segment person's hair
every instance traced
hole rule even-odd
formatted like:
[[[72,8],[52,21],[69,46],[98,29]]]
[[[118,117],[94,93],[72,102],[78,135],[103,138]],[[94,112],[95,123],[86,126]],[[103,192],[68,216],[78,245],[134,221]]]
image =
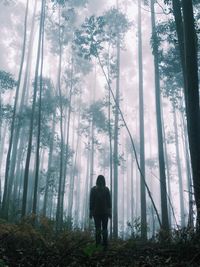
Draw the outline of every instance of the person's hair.
[[[98,175],[96,182],[96,185],[100,187],[105,187],[106,183],[105,182],[105,177],[102,175]]]

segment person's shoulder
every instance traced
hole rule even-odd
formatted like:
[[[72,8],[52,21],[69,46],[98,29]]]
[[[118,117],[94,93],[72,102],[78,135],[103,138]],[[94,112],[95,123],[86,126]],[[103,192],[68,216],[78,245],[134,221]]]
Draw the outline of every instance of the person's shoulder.
[[[106,186],[105,189],[106,191],[110,192],[109,188]]]
[[[91,191],[95,191],[96,190],[96,186],[93,186],[91,189]]]

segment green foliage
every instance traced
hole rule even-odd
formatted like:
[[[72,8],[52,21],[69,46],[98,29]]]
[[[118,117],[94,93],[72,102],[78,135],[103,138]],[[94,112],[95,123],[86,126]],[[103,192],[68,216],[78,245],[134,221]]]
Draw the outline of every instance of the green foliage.
[[[101,252],[102,252],[103,248],[102,246],[97,246],[97,248],[95,244],[89,244],[87,245],[83,248],[83,250],[84,254],[89,257],[91,257],[94,253]]]
[[[97,16],[99,17],[94,16],[94,15],[90,17],[85,19],[85,22],[81,25],[80,29],[77,29],[75,33],[74,44],[75,44],[74,49],[77,49],[79,56],[89,60],[93,57],[98,57],[100,53],[108,43],[115,45],[119,39],[121,43],[124,37],[124,36],[130,25],[130,24],[124,14],[120,12],[117,9],[113,8],[108,11],[102,16]]]
[[[4,104],[6,105],[2,105],[1,108],[1,118],[2,118],[8,121],[9,122],[10,122],[12,117],[13,111],[13,109],[11,105],[9,104]]]
[[[198,242],[198,237],[195,232],[195,229],[190,227],[185,227],[181,229],[176,229],[172,230],[171,237],[171,242],[178,244],[194,243]]]
[[[63,6],[73,4],[75,6],[81,6],[87,3],[87,0],[51,0],[52,3],[56,5],[60,5]]]
[[[102,101],[96,101],[96,102],[90,105],[89,108],[86,108],[83,114],[83,119],[85,119],[88,121],[93,121],[94,125],[96,128],[98,132],[103,132],[108,130],[107,127],[107,120],[104,111],[103,112],[104,105]]]
[[[141,231],[141,224],[140,220],[141,221],[140,217],[138,217],[134,219],[133,222],[134,223],[128,222],[127,221],[127,225],[131,230],[131,237],[134,239],[140,239]]]
[[[174,19],[170,19],[166,22],[157,23],[156,30],[159,42],[159,61],[160,73],[162,80],[161,87],[163,95],[169,99],[176,107],[180,106],[181,92],[183,85],[183,75],[181,65],[180,54],[179,50],[178,41],[175,25]]]
[[[54,236],[54,221],[50,220],[48,217],[42,216],[39,219],[39,224],[38,228],[40,233],[41,233],[44,238],[48,240],[53,238]]]
[[[51,0],[52,3],[60,5],[64,5],[70,1],[68,0]]]
[[[0,267],[8,267],[8,266],[4,261],[3,259],[0,259]]]
[[[116,45],[118,41],[118,40],[122,43],[124,39],[125,35],[129,28],[130,28],[131,24],[128,20],[126,16],[116,8],[111,8],[111,9],[104,13],[105,25],[105,31],[108,37],[109,41],[112,45]]]
[[[5,245],[3,246],[7,249],[11,249],[11,248],[15,250],[19,248],[20,247],[26,247],[37,246],[43,245],[45,241],[40,233],[36,231],[30,223],[27,223],[24,221],[18,225],[10,224],[1,224],[0,237],[1,243]]]
[[[138,239],[130,239],[125,241],[121,240],[110,240],[107,252],[102,251],[102,246],[96,247],[94,239],[89,232],[84,232],[79,230],[75,231],[64,231],[60,233],[55,233],[53,226],[53,221],[43,217],[37,217],[37,223],[34,229],[32,222],[36,219],[33,215],[24,219],[19,225],[9,224],[4,221],[0,221],[0,267],[13,266],[80,266],[84,267],[89,266],[97,266],[101,267],[114,266],[155,266],[159,267],[180,266],[191,266],[195,267],[199,266],[200,261],[199,256],[199,238],[196,234],[195,242],[190,240],[189,236],[195,236],[194,232],[192,233],[188,230],[181,232],[175,231],[172,235],[169,243],[159,243],[160,240],[143,242]],[[188,238],[184,239],[187,234]]]
[[[104,33],[105,20],[103,16],[96,17],[93,15],[92,17],[86,18],[80,29],[76,30],[75,35],[75,44],[79,51],[79,56],[83,57],[90,60],[92,56],[97,57],[99,52],[103,49],[103,43],[108,40]]]
[[[0,70],[0,89],[2,94],[5,90],[10,90],[14,88],[16,85],[17,84],[13,77],[13,75],[7,72]]]

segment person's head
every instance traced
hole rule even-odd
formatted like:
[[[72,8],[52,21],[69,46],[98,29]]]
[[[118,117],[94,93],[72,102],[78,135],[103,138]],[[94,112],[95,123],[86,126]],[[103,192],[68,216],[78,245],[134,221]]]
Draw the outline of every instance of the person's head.
[[[98,175],[96,182],[96,185],[99,187],[105,187],[106,183],[105,182],[105,177],[102,175]]]

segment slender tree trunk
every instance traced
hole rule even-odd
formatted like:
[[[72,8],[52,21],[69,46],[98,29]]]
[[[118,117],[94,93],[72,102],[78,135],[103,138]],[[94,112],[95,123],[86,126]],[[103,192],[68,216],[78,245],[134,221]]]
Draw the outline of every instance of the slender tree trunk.
[[[159,75],[158,54],[158,43],[156,31],[155,26],[155,15],[154,4],[154,0],[151,0],[151,18],[152,26],[153,46],[154,63],[155,71],[155,94],[156,100],[155,98],[156,106],[156,117],[157,127],[158,145],[159,167],[160,178],[161,198],[162,223],[162,229],[168,232],[169,230],[168,210],[167,199],[166,179],[165,168],[164,154],[163,145],[162,121],[161,118],[161,112],[160,93],[161,95],[160,86]]]
[[[119,109],[118,111],[119,103],[119,99],[120,79],[120,44],[119,37],[118,35],[117,46],[117,70],[116,77],[117,75],[116,82],[116,96],[115,94],[116,102],[115,109],[114,128],[114,138],[113,157],[113,165],[114,171],[113,173],[114,177],[113,182],[113,201],[114,199],[113,208],[113,237],[116,238],[118,237],[118,166],[119,162],[118,153],[118,149],[119,129]]]
[[[39,61],[40,57],[41,47],[41,39],[42,27],[42,23],[43,7],[44,1],[42,0],[41,3],[40,25],[39,28],[39,36],[38,40],[37,55],[35,71],[34,86],[34,90],[33,99],[31,116],[30,125],[29,137],[27,153],[25,168],[24,177],[23,195],[22,206],[22,212],[21,216],[24,217],[26,213],[27,197],[28,187],[29,173],[29,169],[31,156],[32,142],[33,134],[34,118],[35,114],[36,98],[38,82]]]
[[[182,137],[184,148],[183,148],[185,152],[185,161],[187,180],[188,196],[189,210],[188,219],[188,223],[187,225],[192,228],[194,228],[194,221],[193,214],[194,216],[193,207],[193,192],[192,179],[191,170],[190,159],[188,143],[188,139],[187,130],[184,113],[182,111],[181,114],[182,130]]]
[[[25,132],[20,128],[22,127],[23,119],[19,118],[17,118],[15,128],[13,140],[12,154],[11,156],[9,172],[9,181],[7,197],[7,204],[8,202],[7,210],[9,210],[9,204],[11,200],[10,196],[13,188],[13,183],[16,178],[14,174],[15,170],[16,161],[18,157],[18,154],[20,158],[20,154],[18,153],[19,149],[18,148],[19,138],[21,135],[21,131]],[[22,91],[21,99],[20,101],[19,110],[18,114],[20,114],[22,118],[23,117],[24,105],[25,96],[27,87],[27,81],[29,80],[30,74],[30,70],[31,56],[33,48],[34,27],[35,23],[35,16],[37,4],[37,0],[35,2],[31,28],[30,38],[29,42],[27,59],[26,64],[26,68],[24,76],[24,81]]]
[[[133,174],[133,156],[131,152],[131,159],[130,157],[131,163],[130,162],[131,166],[131,224],[133,227],[133,223],[134,209],[134,200],[133,191],[134,193],[133,186],[133,177],[134,179]]]
[[[64,173],[63,169],[64,165],[64,145],[63,126],[63,107],[62,100],[61,83],[61,79],[62,59],[62,38],[60,20],[59,22],[59,58],[58,77],[58,89],[59,95],[60,115],[60,135],[61,139],[60,148],[60,168],[59,177],[58,196],[57,201],[56,220],[56,227],[57,231],[61,229],[62,227],[62,223],[63,221],[61,209],[62,197],[62,190],[64,190],[63,185],[63,179]],[[61,16],[60,6],[59,9],[59,21]]]
[[[109,160],[110,164],[109,168],[110,186],[110,188],[111,200],[113,204],[113,157],[112,140],[112,133],[111,116],[111,110],[112,106],[111,99],[111,93],[108,87],[108,128],[109,146]],[[108,55],[108,81],[110,81],[110,44],[109,42]],[[110,221],[110,239],[112,239],[112,231],[113,219],[113,215]]]
[[[54,142],[55,123],[55,114],[53,114],[52,125],[52,133],[50,143],[49,151],[48,162],[48,166],[46,182],[45,187],[44,199],[43,210],[43,216],[46,216],[47,208],[47,204],[49,193],[49,186],[51,175],[51,170],[53,154]]]
[[[88,189],[89,185],[89,177],[90,161],[90,148],[88,150],[87,157],[87,161],[86,176],[85,189],[84,191],[85,197],[84,201],[85,199],[83,206],[84,214],[83,218],[84,222],[84,229],[87,229],[89,225],[88,223],[89,217],[89,187]],[[90,147],[90,143],[89,146]]]
[[[69,194],[71,198],[69,207],[69,218],[72,218],[73,203],[74,197],[74,190],[75,182],[76,170],[78,154],[78,148],[80,144],[79,145],[80,141],[80,136],[78,133],[76,144],[75,155],[74,162],[71,175],[72,178],[70,182],[70,194]],[[80,125],[80,114],[79,112],[78,125]],[[81,190],[77,190],[77,194],[76,198],[78,198],[78,192]],[[78,187],[81,185],[77,184],[77,188]],[[75,210],[75,213],[79,211],[77,210]],[[79,127],[78,130],[79,132]],[[77,176],[78,178],[78,175]]]
[[[47,1],[43,0],[42,15],[41,13],[42,19],[42,23],[41,21],[42,26],[41,33],[41,59],[40,74],[40,78],[39,83],[40,81],[39,90],[39,94],[38,113],[38,122],[37,120],[38,126],[37,138],[36,153],[36,158],[35,175],[34,194],[33,198],[33,202],[32,213],[35,214],[36,214],[37,205],[38,195],[38,186],[39,176],[40,156],[40,146],[41,126],[41,119],[42,99],[42,95],[43,77],[43,73],[44,45],[44,33],[45,13],[45,6],[46,2]]]
[[[147,238],[147,228],[146,209],[146,191],[144,182],[145,176],[145,154],[144,133],[144,113],[143,92],[143,66],[142,45],[142,37],[141,16],[141,0],[138,0],[138,52],[139,72],[139,108],[140,128],[140,166],[143,177],[140,177],[141,203],[141,238],[144,240],[148,239]]]
[[[163,114],[164,108],[162,103],[161,106],[161,114],[163,123],[162,128],[163,132],[164,150],[164,155],[166,166],[167,182],[168,200],[168,205],[169,209],[168,210],[169,222],[169,226],[171,229],[172,221],[172,214],[171,205],[172,201],[171,188],[170,168],[169,163],[169,158],[168,154],[167,143],[165,131],[165,127],[163,117],[164,117]],[[161,99],[161,104],[162,102],[162,97]]]
[[[66,142],[66,154],[64,170],[64,174],[63,189],[62,194],[61,207],[61,211],[63,217],[63,209],[64,199],[65,187],[66,181],[67,171],[69,156],[69,144],[70,126],[71,118],[72,106],[72,102],[73,84],[73,58],[71,64],[70,81],[70,85],[69,100],[69,104],[67,120],[67,125]],[[69,202],[68,203],[72,200],[68,199]],[[69,210],[68,211],[69,213]]]
[[[12,150],[14,133],[15,128],[15,124],[17,108],[20,87],[22,74],[24,62],[25,53],[26,47],[27,27],[28,10],[29,6],[29,0],[27,0],[26,5],[25,17],[24,24],[24,37],[23,41],[22,54],[19,72],[17,85],[14,103],[14,106],[12,118],[10,136],[8,150],[6,160],[5,179],[4,185],[4,189],[2,207],[2,213],[3,217],[7,218],[8,216],[8,208],[7,206],[8,202],[7,195],[9,178],[10,164],[10,159]]]
[[[122,194],[121,199],[121,205],[120,204],[120,200],[119,202],[119,206],[121,206],[121,212],[122,212],[121,219],[121,223],[122,239],[124,239],[124,223],[125,217],[124,219],[125,215],[124,209],[125,195],[125,172],[123,172],[122,177],[121,193]]]
[[[17,193],[19,189],[20,185],[20,178],[19,174],[21,173],[21,166],[23,157],[24,143],[25,143],[24,136],[22,136],[22,131],[19,139],[20,140],[19,144],[18,153],[19,155],[17,159],[16,165],[16,169],[15,174],[14,174],[16,178],[15,178],[13,190],[12,197],[12,201],[14,204],[17,199]]]
[[[179,186],[179,196],[180,206],[181,222],[181,226],[184,227],[185,227],[185,211],[184,204],[183,187],[182,174],[180,160],[179,143],[178,136],[177,119],[175,107],[173,105],[173,112],[174,122],[175,140],[176,158],[176,164],[178,172]]]
[[[5,122],[4,129],[2,131],[1,141],[0,152],[0,172],[1,174],[2,164],[3,158],[5,145],[6,135],[6,134],[8,130],[8,123]]]
[[[80,176],[81,174],[79,169],[78,171],[76,185],[76,189],[77,193],[76,194],[75,211],[75,225],[77,228],[79,223],[80,209],[80,201],[81,183],[81,178]],[[75,152],[76,154],[74,166],[75,166],[77,161],[78,164],[76,165],[80,166],[81,166],[81,145],[80,138],[81,140],[80,131],[80,125],[81,113],[79,108],[78,117],[78,122],[77,137],[76,152]],[[81,102],[81,98],[80,96],[79,107],[80,107]]]

